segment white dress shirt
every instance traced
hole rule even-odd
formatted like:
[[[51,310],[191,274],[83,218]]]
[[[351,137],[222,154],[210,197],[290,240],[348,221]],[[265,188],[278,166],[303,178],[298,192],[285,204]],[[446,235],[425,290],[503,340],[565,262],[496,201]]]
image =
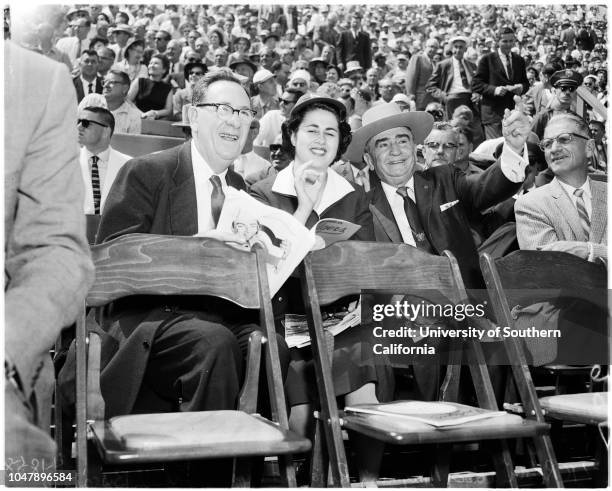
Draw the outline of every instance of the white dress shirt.
[[[91,93],[95,93],[96,85],[96,79],[95,77],[92,81],[88,81],[86,80],[81,76],[80,75],[81,82],[83,86],[83,92],[85,97]],[[89,84],[91,84],[92,89],[90,92],[89,88]]]
[[[466,93],[470,92],[470,87],[464,87],[461,76],[460,69],[460,64],[462,64],[465,72],[468,85],[470,82],[470,78],[468,70],[463,59],[460,61],[453,57],[452,56],[453,75],[453,79],[449,93],[451,94]]]
[[[192,165],[194,177],[196,196],[198,223],[198,234],[202,234],[205,232],[215,229],[215,226],[212,214],[211,197],[213,187],[210,178],[214,173],[208,164],[198,151],[192,139],[191,145]],[[226,180],[227,169],[217,175],[220,179],[223,191],[227,195],[228,186]]]

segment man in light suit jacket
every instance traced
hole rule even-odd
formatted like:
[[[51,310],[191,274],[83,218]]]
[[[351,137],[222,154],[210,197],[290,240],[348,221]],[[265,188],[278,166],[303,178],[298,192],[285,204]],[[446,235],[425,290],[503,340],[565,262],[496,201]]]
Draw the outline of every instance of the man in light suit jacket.
[[[478,99],[478,94],[474,98],[471,90],[471,82],[476,70],[476,65],[464,58],[464,53],[467,47],[467,38],[460,36],[455,36],[450,41],[452,52],[451,57],[437,64],[426,86],[426,90],[438,101],[446,105],[447,119],[451,121],[454,110],[461,105],[466,105],[475,113],[473,102]]]
[[[521,249],[567,252],[591,262],[600,258],[607,259],[607,205],[606,184],[588,178],[589,160],[594,151],[594,143],[590,136],[586,122],[572,112],[553,116],[547,124],[541,144],[544,148],[546,160],[555,177],[551,182],[519,197],[515,205],[518,243]],[[517,312],[515,328],[557,328],[562,332],[559,340],[548,338],[526,340],[534,365],[552,362],[578,364],[609,363],[607,330],[603,328],[607,323],[604,315],[588,303],[571,300],[569,295],[561,304],[545,302],[526,306]]]
[[[101,107],[86,107],[78,113],[78,131],[79,143],[82,147],[79,156],[79,160],[85,188],[84,207],[85,214],[101,214],[110,189],[120,169],[131,157],[117,151],[110,147],[111,138],[114,131],[115,121],[111,111]]]
[[[10,471],[33,472],[50,472],[55,468],[56,448],[49,434],[54,374],[49,353],[61,330],[74,322],[93,279],[93,269],[85,236],[85,223],[82,211],[83,189],[77,162],[76,101],[74,91],[68,90],[70,77],[66,66],[6,41],[4,49],[6,80],[5,118],[4,201],[5,273],[5,386],[5,468]]]
[[[361,29],[361,23],[362,19],[360,14],[357,13],[351,17],[350,25],[350,29],[341,33],[338,38],[338,66],[343,70],[346,70],[348,61],[358,61],[362,68],[367,71],[372,65],[372,57],[371,40],[369,34]]]
[[[482,210],[513,195],[520,187],[527,163],[521,155],[526,155],[526,140],[529,133],[529,122],[526,116],[518,111],[507,114],[506,143],[500,159],[481,174],[468,177],[461,171],[450,165],[443,165],[420,171],[417,166],[416,145],[425,142],[433,125],[433,117],[425,112],[402,112],[395,103],[376,105],[363,114],[363,127],[354,132],[351,144],[343,157],[353,162],[362,159],[375,171],[379,179],[374,183],[369,196],[376,240],[383,242],[405,243],[432,254],[439,255],[449,249],[456,257],[467,288],[484,288],[480,271],[477,252],[467,216],[474,210]],[[415,365],[415,378],[422,398],[434,401],[438,387],[439,367]],[[451,153],[453,161],[456,148],[438,143],[437,150]]]
[[[498,49],[483,56],[480,60],[475,74],[472,81],[472,91],[482,95],[481,110],[481,117],[486,139],[502,137],[502,121],[504,110],[513,108],[513,96],[525,93],[529,89],[524,59],[516,54],[511,52],[516,40],[514,32],[511,27],[503,27],[500,32],[500,37],[498,43]]]
[[[551,145],[544,150],[547,162],[555,177],[551,182],[519,197],[515,205],[518,241],[521,249],[534,249],[564,251],[592,261],[599,257],[607,259],[607,206],[606,183],[591,180],[588,176],[589,160],[594,151],[594,142],[590,138],[588,128],[585,122],[575,115],[569,113],[553,116],[546,127],[541,145]],[[553,140],[561,135],[569,135],[571,140],[565,144]],[[587,216],[581,213],[583,208]]]
[[[433,65],[432,58],[435,52],[439,47],[439,42],[435,39],[431,38],[426,41],[425,49],[423,53],[416,54],[411,57],[407,68],[406,85],[406,92],[415,96],[416,109],[419,111],[424,111],[426,107],[430,102],[435,102],[431,94],[427,92],[426,86],[433,72]]]

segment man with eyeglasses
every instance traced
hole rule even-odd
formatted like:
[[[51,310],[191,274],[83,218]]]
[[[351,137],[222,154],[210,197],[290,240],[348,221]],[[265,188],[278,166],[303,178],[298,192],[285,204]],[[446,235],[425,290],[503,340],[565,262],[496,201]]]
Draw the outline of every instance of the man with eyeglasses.
[[[532,130],[541,140],[544,130],[552,116],[570,111],[576,107],[577,95],[576,90],[582,84],[583,78],[579,72],[569,69],[563,69],[555,72],[550,78],[550,82],[553,88],[553,94],[554,98],[551,102],[548,108],[541,111],[534,116],[532,123]]]
[[[177,90],[173,97],[173,115],[175,120],[186,122],[186,118],[183,118],[183,113],[185,106],[191,105],[193,94],[193,90],[196,84],[207,72],[207,66],[200,61],[193,62],[188,62],[184,68],[184,76],[186,83],[185,88]]]
[[[78,141],[81,148],[79,158],[85,191],[84,204],[84,213],[101,215],[110,189],[119,170],[131,157],[117,151],[110,146],[111,138],[115,130],[115,119],[110,111],[101,107],[87,107],[79,112],[77,121]]]
[[[143,63],[147,66],[153,54],[165,54],[169,43],[172,38],[171,34],[164,30],[159,29],[156,33],[154,38],[155,46],[154,50],[150,48],[145,51],[143,57]]]
[[[555,177],[549,184],[539,187],[527,194],[519,196],[515,205],[518,238],[521,249],[531,249],[564,251],[592,261],[599,257],[607,258],[607,207],[606,184],[590,179],[588,175],[590,159],[595,151],[595,143],[590,135],[588,126],[584,120],[574,113],[566,113],[552,116],[546,127],[540,144],[550,169]]]
[[[130,85],[129,77],[125,72],[117,70],[111,70],[106,76],[104,80],[102,93],[107,103],[108,108],[115,120],[115,133],[125,133],[140,134],[142,127],[142,112],[131,102],[126,98]]]
[[[257,328],[257,313],[237,308],[222,300],[170,296],[166,297],[131,297],[115,303],[103,324],[102,353],[109,353],[101,372],[101,385],[108,417],[129,413],[235,409],[242,376],[243,358],[249,334]],[[228,239],[232,236],[214,231],[230,188],[245,190],[244,180],[229,168],[243,148],[254,114],[251,109],[249,95],[232,72],[226,68],[204,75],[194,88],[193,104],[187,112],[193,138],[177,147],[132,159],[121,169],[107,198],[98,233],[97,242],[105,242],[128,233],[143,233]]]
[[[601,259],[607,260],[607,184],[589,178],[589,162],[595,150],[586,122],[577,114],[568,112],[552,116],[546,127],[540,144],[554,179],[549,183],[518,197],[515,206],[516,225],[518,242],[521,249],[564,252],[592,262]],[[515,328],[558,328],[561,332],[561,339],[537,344],[528,343],[535,365],[553,362],[578,364],[609,363],[607,330],[598,326],[607,326],[607,313],[602,316],[594,306],[573,299],[562,303],[536,303],[518,310]]]
[[[281,126],[289,114],[291,110],[297,101],[305,92],[301,90],[292,88],[286,88],[279,101],[279,109],[274,109],[267,112],[260,120],[260,130],[254,144],[260,146],[268,146],[273,143],[275,139],[281,132]]]

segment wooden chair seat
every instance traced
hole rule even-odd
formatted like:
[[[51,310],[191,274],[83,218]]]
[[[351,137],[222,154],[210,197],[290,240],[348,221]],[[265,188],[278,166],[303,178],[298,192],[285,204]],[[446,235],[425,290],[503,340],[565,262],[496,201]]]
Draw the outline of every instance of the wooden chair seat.
[[[561,420],[593,425],[606,422],[608,417],[608,396],[607,392],[600,392],[598,393],[585,393],[558,395],[541,398],[539,401],[542,408],[548,417]]]
[[[529,438],[546,434],[550,428],[548,424],[524,419],[517,415],[510,414],[441,429],[418,421],[414,421],[403,418],[395,418],[381,415],[359,414],[344,414],[342,418],[343,428],[355,431],[387,443],[403,445],[419,444],[464,442],[513,438]]]
[[[167,413],[120,416],[107,421],[97,421],[90,426],[93,433],[95,443],[105,462],[112,464],[145,463],[213,458],[227,458],[253,456],[277,455],[299,453],[309,450],[309,442],[258,415],[232,411],[204,411],[188,413]]]

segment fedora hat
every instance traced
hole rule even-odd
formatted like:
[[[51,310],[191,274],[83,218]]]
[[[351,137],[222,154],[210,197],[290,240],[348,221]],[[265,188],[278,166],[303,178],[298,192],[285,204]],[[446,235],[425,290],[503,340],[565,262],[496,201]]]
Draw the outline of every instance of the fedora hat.
[[[343,157],[344,160],[356,162],[361,162],[365,146],[371,138],[381,132],[392,128],[401,127],[407,127],[411,130],[415,144],[422,143],[431,130],[434,121],[432,116],[424,111],[406,112],[402,112],[398,105],[394,103],[383,103],[374,106],[365,112],[362,117],[362,127],[352,133],[352,141]]]

